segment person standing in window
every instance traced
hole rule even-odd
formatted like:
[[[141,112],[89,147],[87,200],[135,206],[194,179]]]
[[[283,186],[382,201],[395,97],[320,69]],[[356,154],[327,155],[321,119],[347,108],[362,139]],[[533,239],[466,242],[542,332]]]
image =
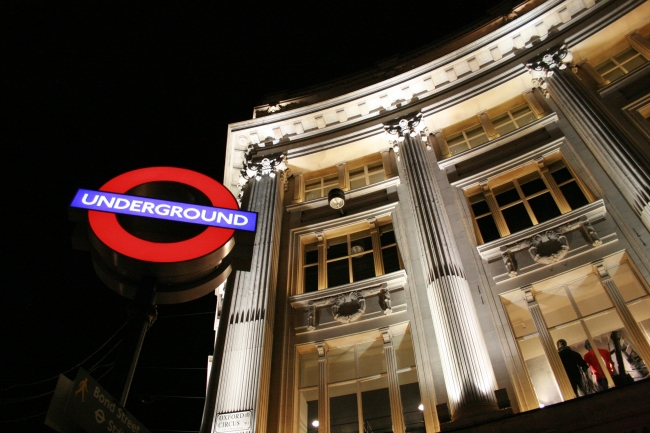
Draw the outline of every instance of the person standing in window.
[[[566,340],[561,339],[557,341],[557,348],[565,370],[575,393],[578,397],[578,388],[584,396],[588,393],[583,382],[583,370],[585,373],[588,369],[588,366],[579,353],[571,349],[567,344]]]
[[[584,347],[588,351],[584,356],[584,361],[588,364],[595,376],[599,387],[599,391],[605,390],[609,388],[609,384],[605,375],[588,340],[586,340]],[[610,354],[607,350],[598,348],[598,351],[610,374],[613,374],[613,367]]]

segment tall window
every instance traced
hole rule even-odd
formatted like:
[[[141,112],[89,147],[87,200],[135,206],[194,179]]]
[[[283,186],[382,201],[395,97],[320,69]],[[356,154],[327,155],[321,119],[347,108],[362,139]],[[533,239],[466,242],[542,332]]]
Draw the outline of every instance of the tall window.
[[[614,308],[597,275],[590,273],[554,286],[561,277],[533,286],[535,300],[538,304],[553,343],[563,338],[571,348],[582,356],[587,353],[586,340],[611,353],[612,362],[616,363],[615,348],[611,332],[617,331],[621,338],[622,356],[625,369],[636,381],[648,376],[648,370],[644,362],[638,357],[631,342],[626,339],[628,334],[620,318],[618,311]],[[539,402],[545,405],[556,403],[561,400],[555,379],[542,346],[538,332],[521,291],[515,291],[501,295],[502,300],[522,356],[524,360]],[[641,283],[627,262],[610,266],[608,270],[634,318],[650,341],[650,298],[646,289]]]
[[[479,243],[489,242],[549,220],[569,211],[579,208],[589,203],[587,196],[563,160],[559,159],[542,168],[535,164],[531,164],[515,173],[490,179],[486,190],[479,186],[468,189],[466,193],[479,238]],[[547,176],[543,174],[548,170]]]
[[[304,245],[302,262],[304,292],[309,292],[359,281],[396,271],[402,268],[401,260],[398,251],[393,225],[388,221],[384,221],[375,227],[351,232],[344,235],[324,236],[322,249],[324,257],[320,257],[318,242],[314,242]],[[323,287],[319,287],[319,281],[326,280]]]
[[[610,58],[599,64],[595,68],[602,77],[611,81],[613,81],[621,77],[642,65],[648,61],[641,54],[632,47],[628,47]]]

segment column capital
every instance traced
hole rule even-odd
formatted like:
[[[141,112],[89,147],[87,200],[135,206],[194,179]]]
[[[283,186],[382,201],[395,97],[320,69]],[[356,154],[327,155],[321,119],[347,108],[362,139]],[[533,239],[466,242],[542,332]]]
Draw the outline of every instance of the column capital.
[[[240,190],[239,199],[243,196],[243,189],[250,179],[254,178],[259,181],[264,175],[273,178],[278,174],[282,175],[289,170],[286,164],[286,156],[282,154],[273,155],[259,159],[260,158],[254,158],[249,147],[249,150],[243,162],[244,167],[240,172],[238,186]]]
[[[399,152],[399,144],[405,140],[407,136],[415,137],[419,135],[423,142],[427,143],[426,128],[422,119],[422,114],[419,110],[399,117],[382,124],[385,131],[389,136],[389,138],[395,152]]]
[[[534,58],[529,62],[525,64],[526,69],[531,73],[533,86],[540,88],[547,99],[548,97],[547,85],[545,78],[552,76],[556,71],[563,70],[570,66],[574,69],[574,65],[571,63],[573,56],[566,44],[557,47],[551,48]]]
[[[533,289],[532,285],[528,285],[523,287],[520,289],[522,291],[524,298],[528,304],[529,308],[531,306],[537,305],[533,292]]]
[[[386,345],[390,345],[392,340],[391,339],[390,331],[389,327],[383,327],[385,328],[380,328],[379,331],[382,337],[385,346]]]
[[[324,359],[326,355],[327,349],[327,345],[325,341],[318,341],[313,343],[315,345],[318,352],[318,355],[319,359]]]
[[[607,269],[604,268],[604,264],[603,259],[592,262],[593,270],[599,275],[601,279],[610,279],[611,277],[607,270]]]

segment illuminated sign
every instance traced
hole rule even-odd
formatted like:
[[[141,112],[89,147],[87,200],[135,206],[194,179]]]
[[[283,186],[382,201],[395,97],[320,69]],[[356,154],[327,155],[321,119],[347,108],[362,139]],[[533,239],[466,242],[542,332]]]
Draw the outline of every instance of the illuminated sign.
[[[81,190],[76,197],[88,211],[88,220],[92,231],[98,239],[112,250],[125,256],[148,262],[167,263],[189,261],[211,254],[230,242],[234,235],[234,229],[255,229],[256,214],[239,211],[237,200],[226,187],[205,175],[189,170],[170,167],[152,167],[131,171],[117,176],[102,186],[99,191]],[[209,225],[203,232],[189,239],[178,242],[154,242],[137,237],[123,228],[118,221],[116,213],[127,210],[127,214]],[[129,191],[141,185],[153,182],[175,182],[195,188],[208,198],[212,206],[198,206],[148,198],[124,195]],[[96,198],[96,203],[88,205]],[[205,220],[201,218],[205,210]],[[168,209],[170,215],[164,215]]]
[[[70,205],[73,207],[129,215],[133,215],[166,220],[250,231],[255,231],[257,213],[196,205],[156,199],[97,191],[80,189]]]

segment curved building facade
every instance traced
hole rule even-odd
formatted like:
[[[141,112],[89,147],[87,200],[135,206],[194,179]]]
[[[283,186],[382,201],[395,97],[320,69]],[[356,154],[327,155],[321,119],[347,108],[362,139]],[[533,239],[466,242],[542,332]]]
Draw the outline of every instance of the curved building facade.
[[[222,311],[219,374],[208,384],[207,431],[307,433],[485,431],[524,429],[532,431],[604,431],[648,428],[647,380],[650,355],[650,2],[637,0],[531,0],[469,33],[418,52],[375,70],[254,108],[252,119],[229,125],[224,184],[241,200],[243,210],[258,212],[259,226],[254,239],[237,239],[252,257],[249,269],[233,272],[223,289],[232,299]],[[570,350],[580,356],[568,362]]]

